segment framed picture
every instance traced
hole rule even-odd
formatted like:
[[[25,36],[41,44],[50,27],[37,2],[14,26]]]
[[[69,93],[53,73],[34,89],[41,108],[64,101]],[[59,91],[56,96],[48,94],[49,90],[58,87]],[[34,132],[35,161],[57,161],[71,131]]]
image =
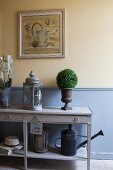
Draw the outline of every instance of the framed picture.
[[[18,36],[19,41],[18,44],[19,44],[18,48],[19,54],[19,58],[49,58],[47,57],[53,58],[57,57],[58,58],[65,57],[65,43],[64,45],[65,37],[65,10],[63,9],[52,9],[48,10],[28,11],[22,11],[18,13]]]

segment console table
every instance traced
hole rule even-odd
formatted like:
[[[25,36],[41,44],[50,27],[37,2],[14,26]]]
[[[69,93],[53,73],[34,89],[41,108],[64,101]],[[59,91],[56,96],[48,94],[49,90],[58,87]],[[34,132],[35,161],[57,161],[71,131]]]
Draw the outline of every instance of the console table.
[[[23,127],[24,147],[24,156],[23,154],[24,162],[24,166],[25,170],[27,170],[27,158],[33,158],[52,159],[69,160],[73,160],[76,159],[76,155],[74,156],[64,156],[59,153],[58,154],[53,152],[48,151],[48,152],[42,154],[36,153],[32,151],[29,151],[28,146],[28,129],[27,125],[32,121],[35,121],[43,123],[48,123],[52,125],[53,124],[77,124],[77,123],[81,124],[85,124],[87,128],[87,170],[90,170],[90,155],[91,135],[91,121],[92,111],[87,107],[73,107],[72,110],[61,110],[60,107],[46,107],[39,111],[25,110],[21,108],[15,107],[11,108],[5,109],[0,109],[0,121],[11,122],[23,122]],[[17,154],[8,155],[11,156],[20,156]]]

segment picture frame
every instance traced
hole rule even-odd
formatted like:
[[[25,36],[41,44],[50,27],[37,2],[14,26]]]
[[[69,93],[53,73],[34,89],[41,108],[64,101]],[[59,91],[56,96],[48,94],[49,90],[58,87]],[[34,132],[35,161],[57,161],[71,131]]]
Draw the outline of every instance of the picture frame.
[[[50,9],[48,10],[26,11],[22,11],[18,12],[18,52],[19,58],[60,58],[65,57],[65,9]]]

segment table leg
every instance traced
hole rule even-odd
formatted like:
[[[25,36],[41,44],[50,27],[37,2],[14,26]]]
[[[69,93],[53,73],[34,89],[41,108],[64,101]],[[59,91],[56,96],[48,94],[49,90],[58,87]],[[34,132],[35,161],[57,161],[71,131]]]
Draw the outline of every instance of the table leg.
[[[27,125],[27,121],[25,121],[27,120],[23,121],[23,130],[24,144],[24,169],[27,170],[27,153],[28,141],[27,143],[28,139],[28,132]]]
[[[91,124],[89,122],[87,125],[87,138],[88,136],[87,141],[87,170],[90,170],[90,155],[91,141]]]

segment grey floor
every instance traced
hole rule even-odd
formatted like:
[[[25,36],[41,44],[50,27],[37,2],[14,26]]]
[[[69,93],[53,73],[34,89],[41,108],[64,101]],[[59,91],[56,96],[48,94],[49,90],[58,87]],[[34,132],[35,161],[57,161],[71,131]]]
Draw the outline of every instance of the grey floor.
[[[86,165],[86,161],[62,161],[48,160],[36,159],[32,159],[30,158],[28,162],[29,166],[28,165],[28,170],[87,170]],[[0,157],[0,170],[23,170],[23,158],[5,157]],[[113,160],[91,160],[91,170],[113,170]]]

